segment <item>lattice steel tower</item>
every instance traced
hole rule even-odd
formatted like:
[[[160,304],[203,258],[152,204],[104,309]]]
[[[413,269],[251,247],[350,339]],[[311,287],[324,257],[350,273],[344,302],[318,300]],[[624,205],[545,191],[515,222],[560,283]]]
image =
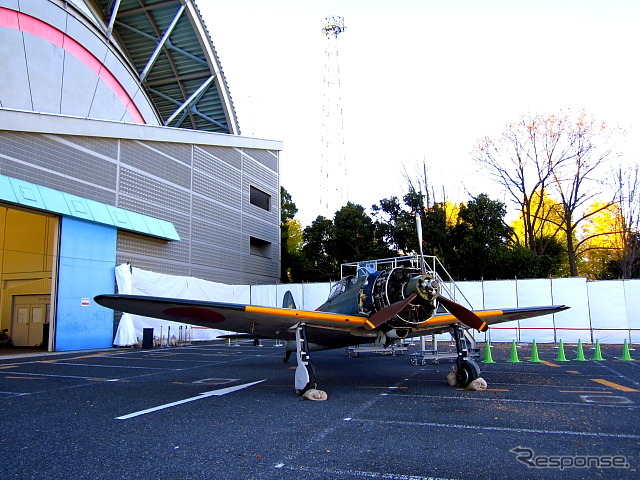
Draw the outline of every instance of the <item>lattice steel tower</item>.
[[[340,84],[338,37],[345,29],[343,17],[335,16],[329,16],[324,19],[322,31],[327,36],[324,81],[323,125],[320,170],[320,214],[332,220],[336,211],[348,202],[348,170],[344,155],[343,123]]]

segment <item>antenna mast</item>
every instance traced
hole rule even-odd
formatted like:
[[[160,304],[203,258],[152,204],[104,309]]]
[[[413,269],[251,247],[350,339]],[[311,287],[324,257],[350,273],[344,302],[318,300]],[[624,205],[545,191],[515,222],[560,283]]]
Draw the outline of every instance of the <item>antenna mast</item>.
[[[346,204],[348,200],[348,182],[347,167],[344,156],[343,122],[338,51],[338,37],[345,29],[343,16],[329,16],[324,19],[322,31],[326,36],[324,92],[322,146],[320,168],[320,213],[327,218],[332,219],[336,211]]]

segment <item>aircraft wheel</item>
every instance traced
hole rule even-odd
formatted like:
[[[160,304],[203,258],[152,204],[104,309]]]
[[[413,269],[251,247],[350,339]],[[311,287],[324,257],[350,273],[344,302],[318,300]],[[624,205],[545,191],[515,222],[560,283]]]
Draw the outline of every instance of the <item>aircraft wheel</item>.
[[[468,359],[462,361],[456,373],[458,384],[463,387],[467,386],[474,380],[480,376],[480,369],[476,362],[472,359]]]

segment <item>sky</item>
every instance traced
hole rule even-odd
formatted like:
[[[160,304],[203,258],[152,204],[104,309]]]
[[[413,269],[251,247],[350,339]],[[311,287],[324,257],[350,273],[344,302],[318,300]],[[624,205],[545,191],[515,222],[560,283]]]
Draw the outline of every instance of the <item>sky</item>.
[[[625,158],[640,162],[640,2],[633,0],[401,0],[390,2],[374,0],[270,0],[239,0],[233,1],[203,0],[196,1],[219,57],[229,88],[243,136],[283,141],[280,157],[280,179],[299,209],[296,218],[306,227],[320,214],[316,177],[321,159],[326,38],[321,29],[326,15],[344,16],[346,30],[338,36],[345,162],[349,163],[349,201],[368,207],[391,195],[401,196],[408,190],[404,172],[414,175],[425,161],[437,196],[444,192],[446,201],[463,202],[483,192],[493,199],[509,202],[500,188],[478,173],[470,155],[476,142],[485,136],[496,137],[507,124],[526,114],[552,114],[566,108],[581,109],[626,131],[617,146]]]

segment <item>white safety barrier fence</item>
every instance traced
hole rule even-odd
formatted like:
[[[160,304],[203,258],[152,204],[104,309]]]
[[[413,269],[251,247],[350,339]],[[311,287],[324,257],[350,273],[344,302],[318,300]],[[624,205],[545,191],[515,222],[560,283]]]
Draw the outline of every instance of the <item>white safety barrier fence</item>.
[[[566,343],[595,342],[614,344],[623,343],[625,339],[631,343],[640,343],[640,279],[589,282],[584,278],[538,279],[456,282],[464,297],[455,300],[473,309],[492,309],[565,304],[572,308],[556,314],[529,319],[516,320],[491,327],[488,334],[492,342],[524,342],[551,343],[561,340]],[[277,307],[281,307],[286,291],[291,292],[297,309],[314,310],[327,300],[331,283],[259,285],[229,285],[187,277],[181,277],[155,273],[121,264],[117,269],[116,278],[119,292],[160,297],[169,297]],[[158,336],[161,325],[165,336],[168,326],[175,337],[183,324],[133,315],[122,316],[114,344],[121,346],[134,344],[133,337],[142,338],[142,328],[154,328],[154,335]],[[229,332],[204,328],[193,327],[191,340],[210,340]],[[475,334],[477,341],[485,341],[487,333]]]

